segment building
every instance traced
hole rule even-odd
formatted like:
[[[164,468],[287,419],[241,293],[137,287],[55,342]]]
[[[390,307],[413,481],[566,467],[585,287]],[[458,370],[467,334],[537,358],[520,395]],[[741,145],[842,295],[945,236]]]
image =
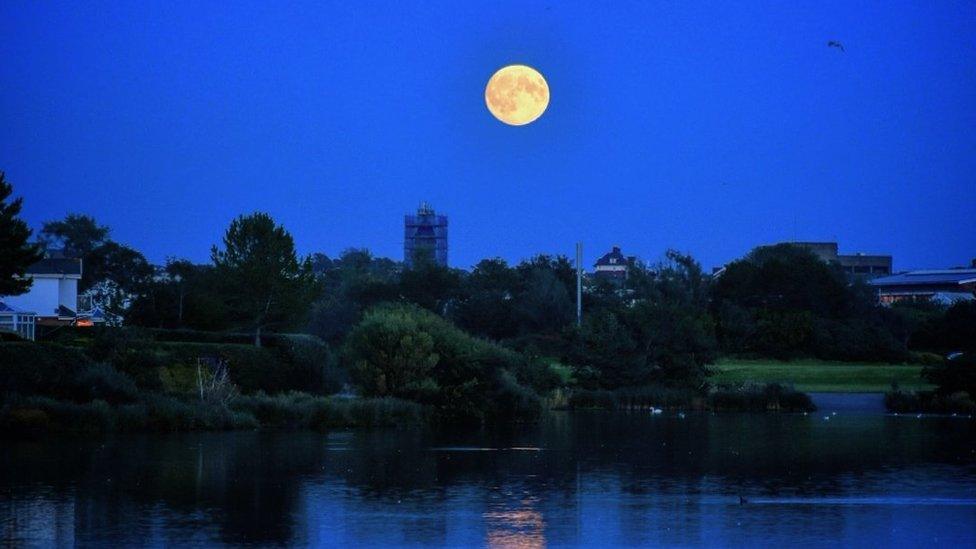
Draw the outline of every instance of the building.
[[[892,274],[892,255],[871,255],[859,253],[851,255],[838,254],[838,244],[834,242],[792,242],[791,244],[807,249],[828,263],[838,264],[849,277],[870,278]]]
[[[911,271],[872,279],[867,283],[875,290],[879,303],[888,304],[906,300],[921,300],[934,301],[949,304],[962,300],[976,299],[976,267],[967,269],[925,270]]]
[[[23,311],[12,307],[0,300],[0,332],[12,332],[25,339],[31,340],[35,340],[36,321],[37,315],[32,312]]]
[[[437,265],[446,267],[448,263],[448,219],[446,215],[437,215],[432,207],[424,201],[418,209],[416,215],[405,215],[404,222],[404,261],[407,266],[412,266],[417,258],[429,258]]]
[[[29,267],[25,275],[33,280],[29,292],[15,296],[6,296],[1,299],[10,310],[36,314],[36,324],[41,325],[54,325],[73,324],[77,321],[78,293],[78,286],[82,273],[82,260],[77,258],[66,258],[60,257],[43,259]]]
[[[626,280],[629,268],[635,263],[636,257],[633,256],[627,257],[622,254],[620,247],[614,245],[610,252],[606,253],[597,260],[594,266],[594,276],[598,278],[619,282]]]

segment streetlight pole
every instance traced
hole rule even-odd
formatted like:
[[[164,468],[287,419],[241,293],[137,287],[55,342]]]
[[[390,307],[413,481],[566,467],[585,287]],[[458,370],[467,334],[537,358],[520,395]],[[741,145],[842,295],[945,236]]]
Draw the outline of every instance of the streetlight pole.
[[[576,317],[577,327],[581,326],[582,312],[582,305],[581,301],[582,295],[582,275],[583,271],[582,262],[582,242],[576,242],[576,269],[577,273],[576,302]]]

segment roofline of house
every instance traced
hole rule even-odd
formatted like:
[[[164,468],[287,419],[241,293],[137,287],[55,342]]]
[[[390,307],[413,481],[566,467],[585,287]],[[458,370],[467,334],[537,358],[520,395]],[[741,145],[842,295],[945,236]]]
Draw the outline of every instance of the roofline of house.
[[[28,273],[24,276],[31,278],[61,279],[72,279],[79,280],[82,278],[81,274],[52,273],[51,273]]]

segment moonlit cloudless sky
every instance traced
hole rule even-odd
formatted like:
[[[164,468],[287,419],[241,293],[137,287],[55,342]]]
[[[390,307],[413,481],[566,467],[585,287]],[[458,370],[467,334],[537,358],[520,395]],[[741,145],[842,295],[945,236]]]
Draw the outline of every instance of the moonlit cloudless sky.
[[[651,261],[671,247],[694,254],[707,269],[740,256],[756,245],[787,240],[838,240],[842,252],[893,253],[896,269],[961,266],[976,256],[976,5],[972,2],[754,2],[750,3],[509,1],[477,2],[112,2],[31,2],[7,0],[0,4],[0,166],[24,202],[24,217],[33,227],[71,212],[87,213],[112,228],[114,238],[138,249],[155,263],[174,255],[204,262],[234,216],[257,210],[267,211],[293,234],[300,251],[336,255],[347,247],[367,247],[377,255],[402,259],[403,217],[425,199],[450,218],[450,264],[463,268],[493,255],[516,261],[539,252],[573,254],[574,241],[583,240],[588,264],[613,245]],[[522,127],[503,126],[484,108],[484,86],[495,69],[510,63],[527,63],[544,73],[552,92],[549,109],[536,123]],[[826,46],[828,39],[842,41],[847,53]]]

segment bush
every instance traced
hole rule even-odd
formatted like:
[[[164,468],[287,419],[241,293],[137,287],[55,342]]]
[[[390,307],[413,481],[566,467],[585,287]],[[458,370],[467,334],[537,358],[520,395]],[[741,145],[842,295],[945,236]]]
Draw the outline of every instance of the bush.
[[[764,385],[747,384],[736,387],[725,386],[714,389],[709,395],[709,407],[716,411],[770,411],[793,412],[809,412],[817,410],[809,396],[790,387],[775,383]]]
[[[951,360],[947,359],[939,366],[930,366],[923,369],[922,376],[929,381],[938,386],[937,392],[942,396],[960,392],[964,392],[970,395],[976,395],[976,353],[968,352]]]
[[[274,337],[274,346],[280,353],[284,361],[290,365],[290,372],[286,383],[290,389],[329,394],[339,392],[346,380],[343,372],[339,369],[336,358],[327,344],[318,337],[305,334],[281,334]]]
[[[622,388],[616,391],[616,396],[619,406],[623,408],[644,408],[655,407],[665,409],[678,409],[699,408],[703,407],[702,396],[700,392],[686,387],[674,387],[658,385],[648,385],[650,386],[628,387]]]
[[[257,427],[258,423],[253,416],[243,411],[232,410],[224,406],[209,405],[158,395],[150,394],[138,402],[113,406],[103,400],[97,399],[87,403],[78,403],[36,396],[7,395],[0,410],[0,432],[15,434],[28,434],[69,431],[74,432],[149,431],[171,432],[178,431],[239,429]]]
[[[129,402],[137,398],[137,389],[132,379],[106,364],[96,364],[78,350],[54,344],[26,342],[0,343],[0,392],[18,393],[24,395],[39,395],[80,402],[96,399],[102,399],[112,402]]]
[[[613,391],[601,389],[595,389],[593,390],[576,390],[571,393],[568,400],[568,405],[570,409],[600,409],[613,410],[617,408],[617,402],[615,393]]]
[[[334,428],[388,426],[401,426],[419,423],[426,415],[419,404],[393,398],[355,399],[336,397],[324,397],[295,392],[270,396],[263,393],[237,398],[232,404],[232,410],[249,415],[262,425],[284,428],[309,428],[319,430]]]
[[[21,434],[26,432],[55,431],[104,432],[112,430],[115,425],[115,415],[111,406],[103,400],[96,400],[85,404],[56,400],[46,397],[8,397],[0,413],[0,431],[16,434]]]
[[[572,391],[568,400],[568,406],[572,409],[647,409],[651,408],[672,409],[700,409],[704,407],[704,402],[701,393],[692,389],[666,386],[662,385],[646,385],[648,386],[624,387],[614,390],[576,390]]]
[[[214,343],[168,342],[143,342],[134,344],[116,355],[115,363],[141,381],[140,386],[150,390],[195,388],[197,360],[220,361],[227,364],[231,379],[243,393],[262,391],[274,393],[283,391],[334,392],[341,387],[341,379],[331,352],[323,342],[313,336],[283,336],[278,339],[280,347],[257,347],[249,345]]]
[[[429,380],[433,369],[441,357],[434,351],[434,338],[417,321],[424,313],[406,308],[389,308],[369,312],[347,337],[346,348],[353,378],[365,395],[374,396],[401,395]]]
[[[93,360],[111,363],[116,369],[132,378],[141,390],[158,391],[163,389],[163,369],[175,366],[196,366],[196,358],[219,359],[229,363],[233,380],[245,392],[261,390],[276,392],[290,390],[331,393],[339,390],[345,380],[329,347],[317,337],[301,334],[272,334],[262,337],[263,348],[253,347],[253,334],[220,333],[185,330],[146,329],[127,327],[121,328],[66,329],[57,333],[57,340],[81,350]]]
[[[354,373],[353,378],[366,395],[390,395],[414,399],[418,402],[435,406],[442,421],[484,421],[491,418],[519,419],[537,417],[542,402],[534,392],[553,388],[558,382],[558,376],[542,361],[530,361],[521,354],[470,336],[436,315],[416,306],[380,306],[368,312],[347,338],[344,357]]]
[[[948,394],[942,394],[932,391],[906,392],[895,389],[885,394],[885,406],[889,412],[906,413],[964,414],[969,415],[976,413],[976,402],[969,393],[959,392]]]

